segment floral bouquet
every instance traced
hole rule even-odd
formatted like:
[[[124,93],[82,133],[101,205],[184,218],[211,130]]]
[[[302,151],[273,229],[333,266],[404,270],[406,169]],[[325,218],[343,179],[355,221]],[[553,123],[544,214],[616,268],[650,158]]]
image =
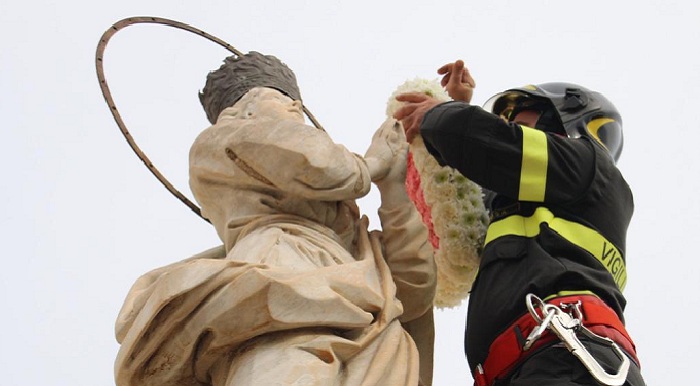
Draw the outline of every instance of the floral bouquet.
[[[489,219],[483,201],[483,193],[481,187],[460,174],[457,170],[447,166],[441,166],[428,152],[421,137],[417,135],[409,146],[407,169],[406,187],[409,197],[418,210],[429,232],[429,239],[435,252],[438,277],[435,306],[441,308],[458,306],[469,294],[479,266],[481,249]],[[449,97],[438,81],[417,78],[408,81],[397,88],[389,99],[386,112],[390,118],[403,104],[394,98],[400,94],[410,92],[422,92],[439,100],[450,101]]]

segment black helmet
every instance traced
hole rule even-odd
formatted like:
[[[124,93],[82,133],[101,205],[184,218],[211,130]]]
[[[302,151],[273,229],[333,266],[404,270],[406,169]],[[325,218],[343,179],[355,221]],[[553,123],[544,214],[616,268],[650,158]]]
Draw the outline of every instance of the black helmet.
[[[623,145],[623,138],[621,117],[614,105],[601,94],[578,85],[569,83],[553,82],[510,89],[496,95],[486,102],[484,109],[510,120],[521,110],[530,109],[538,110],[542,113],[535,127],[540,130],[556,132],[571,138],[578,138],[583,136],[595,139],[606,148],[616,162],[619,158]]]

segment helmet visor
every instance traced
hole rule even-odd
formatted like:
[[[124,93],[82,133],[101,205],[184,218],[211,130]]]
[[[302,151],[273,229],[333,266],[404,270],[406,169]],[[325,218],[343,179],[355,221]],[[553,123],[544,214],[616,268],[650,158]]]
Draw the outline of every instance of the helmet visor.
[[[549,100],[532,96],[518,91],[508,91],[496,95],[488,100],[484,105],[484,109],[493,113],[499,116],[507,122],[512,122],[518,114],[523,111],[534,111],[539,114],[539,118],[536,123],[534,128],[547,132],[552,132],[562,135],[566,135],[563,125],[556,109]]]

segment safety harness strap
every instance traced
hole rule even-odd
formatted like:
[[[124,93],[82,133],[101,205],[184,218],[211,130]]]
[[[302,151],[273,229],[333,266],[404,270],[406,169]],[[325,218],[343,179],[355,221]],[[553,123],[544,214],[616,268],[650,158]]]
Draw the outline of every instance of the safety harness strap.
[[[527,350],[523,349],[526,337],[540,324],[529,313],[525,313],[494,340],[490,347],[486,360],[473,371],[475,386],[492,386],[495,380],[507,377],[516,365],[520,364],[526,358],[556,340],[557,336],[548,330]],[[613,340],[639,365],[635,345],[614,310],[609,307],[599,298],[593,295],[575,295],[571,296],[556,297],[545,302],[558,305],[572,305],[580,303],[580,308],[582,315],[582,325],[596,334]]]

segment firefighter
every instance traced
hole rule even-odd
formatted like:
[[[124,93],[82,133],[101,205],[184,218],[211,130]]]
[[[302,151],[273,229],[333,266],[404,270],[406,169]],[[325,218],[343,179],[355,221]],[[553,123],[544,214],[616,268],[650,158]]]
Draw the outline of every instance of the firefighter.
[[[454,101],[442,103],[424,94],[405,93],[396,99],[406,104],[393,116],[402,121],[409,141],[420,133],[428,150],[441,164],[453,167],[486,189],[491,220],[484,243],[482,259],[470,296],[465,337],[465,351],[476,385],[644,385],[634,344],[625,329],[623,313],[626,301],[622,293],[627,280],[625,246],[626,232],[633,213],[633,195],[616,164],[623,146],[621,117],[614,105],[598,92],[571,83],[549,83],[510,89],[491,98],[483,108],[469,104],[475,82],[460,60],[441,67],[442,84]]]

